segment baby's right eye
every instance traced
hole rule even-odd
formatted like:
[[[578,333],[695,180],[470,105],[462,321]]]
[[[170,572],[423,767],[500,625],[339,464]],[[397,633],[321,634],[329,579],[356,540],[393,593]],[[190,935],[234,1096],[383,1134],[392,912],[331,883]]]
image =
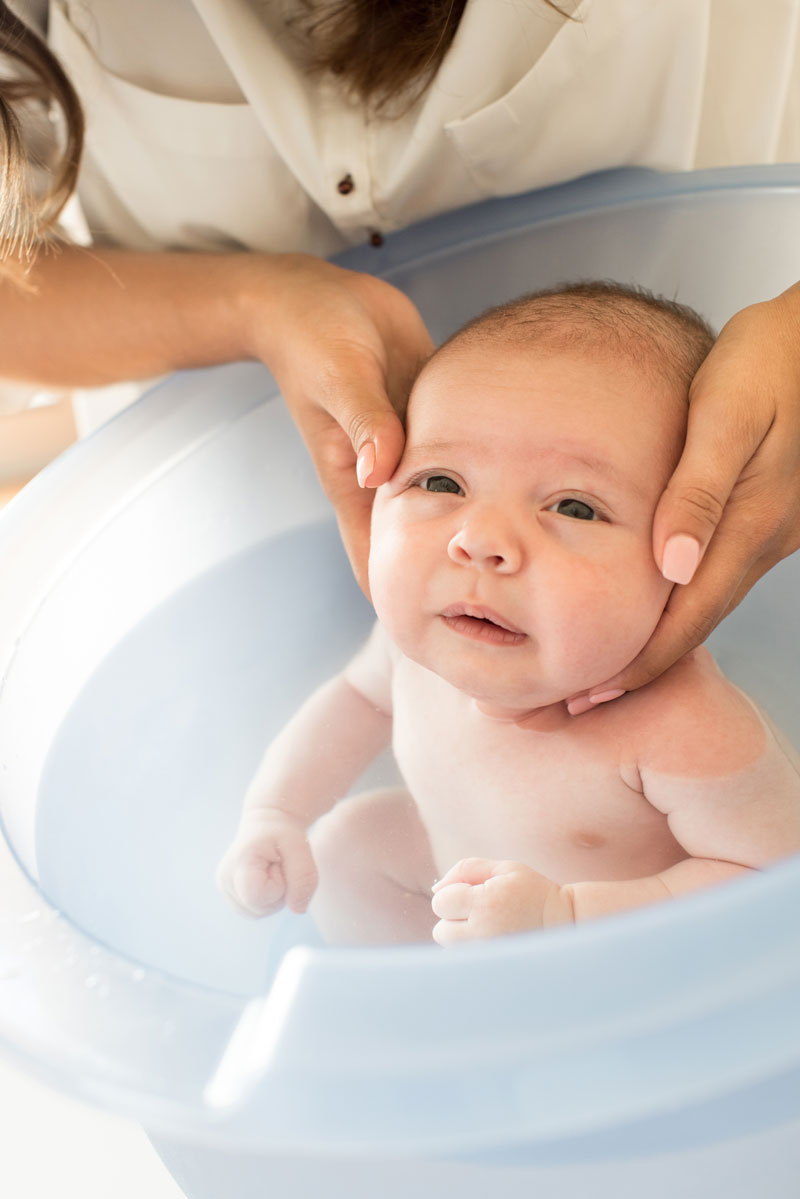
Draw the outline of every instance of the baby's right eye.
[[[420,487],[428,492],[454,494],[464,495],[463,490],[457,482],[448,476],[444,475],[433,475],[422,478],[419,482]]]

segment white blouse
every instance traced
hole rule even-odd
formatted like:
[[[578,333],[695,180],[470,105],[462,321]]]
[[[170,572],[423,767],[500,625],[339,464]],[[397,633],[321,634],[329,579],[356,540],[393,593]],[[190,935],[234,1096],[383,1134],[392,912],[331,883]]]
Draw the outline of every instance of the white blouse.
[[[574,20],[566,20],[541,0],[469,0],[452,48],[431,87],[400,117],[371,116],[331,81],[308,78],[285,30],[285,0],[49,0],[49,38],[82,96],[88,118],[87,151],[78,194],[95,237],[130,247],[301,249],[325,255],[435,214],[489,197],[537,188],[604,168],[635,165],[672,170],[721,165],[800,160],[799,0],[573,0]]]
[[[309,79],[285,22],[290,0],[11,0],[22,15],[43,28],[77,88],[87,115],[86,151],[77,193],[94,239],[133,248],[304,250],[325,256],[427,217],[489,197],[538,188],[605,168],[635,165],[667,170],[800,160],[800,0],[560,0],[574,15],[570,21],[540,0],[469,0],[452,47],[432,84],[405,112],[395,117],[370,114],[330,79]]]

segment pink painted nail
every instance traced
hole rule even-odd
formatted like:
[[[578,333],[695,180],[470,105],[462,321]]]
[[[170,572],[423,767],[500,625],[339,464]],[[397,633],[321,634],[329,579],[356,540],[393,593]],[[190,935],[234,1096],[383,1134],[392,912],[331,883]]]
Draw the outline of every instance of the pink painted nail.
[[[360,487],[364,488],[375,467],[376,459],[375,445],[371,442],[366,442],[361,448],[358,453],[356,466],[358,483]]]
[[[676,534],[669,538],[665,545],[662,559],[661,572],[664,578],[671,582],[684,585],[690,582],[700,561],[701,549],[700,545],[695,538],[685,534]]]
[[[585,713],[591,709],[593,705],[588,697],[579,697],[567,703],[567,708],[570,715],[575,716]]]
[[[589,699],[592,705],[602,704],[618,698],[625,694],[625,689],[611,689],[606,691],[590,694]]]

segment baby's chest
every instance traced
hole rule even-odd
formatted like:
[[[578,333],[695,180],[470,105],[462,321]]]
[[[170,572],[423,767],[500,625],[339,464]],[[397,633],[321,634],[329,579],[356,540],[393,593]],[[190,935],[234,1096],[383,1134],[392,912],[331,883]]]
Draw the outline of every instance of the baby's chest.
[[[627,772],[615,743],[580,735],[577,730],[537,731],[485,720],[467,702],[441,695],[437,704],[422,704],[418,694],[415,702],[395,706],[395,752],[399,766],[432,837],[446,857],[468,855],[535,858],[541,869],[558,870],[558,864],[581,860],[586,853],[610,859],[635,857],[668,835],[663,818],[632,785],[636,771]]]

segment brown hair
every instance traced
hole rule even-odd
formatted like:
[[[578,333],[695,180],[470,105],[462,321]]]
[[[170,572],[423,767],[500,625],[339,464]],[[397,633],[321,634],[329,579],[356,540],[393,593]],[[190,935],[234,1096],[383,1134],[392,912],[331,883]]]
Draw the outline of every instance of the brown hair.
[[[52,235],[57,218],[75,185],[84,137],[83,114],[75,92],[59,62],[47,45],[0,0],[0,53],[12,62],[11,78],[0,78],[0,274],[24,278],[24,270],[37,244]],[[353,94],[378,112],[399,98],[405,109],[429,86],[452,43],[468,0],[304,0],[308,16],[301,24],[309,46],[308,70],[335,74]],[[52,162],[35,163],[24,139],[19,118],[22,107],[31,103],[60,112],[63,135]],[[42,165],[47,167],[48,185],[37,189],[32,182],[34,169]],[[540,1],[569,20],[572,16],[552,0]],[[565,6],[574,7],[573,0],[561,0]]]
[[[674,374],[686,390],[715,341],[715,332],[706,320],[691,307],[657,295],[645,288],[603,280],[566,284],[530,293],[484,312],[453,334],[436,353],[462,341],[504,338],[512,342],[537,341],[562,348],[595,352],[606,348],[622,354],[644,369],[654,368],[659,375]]]
[[[0,162],[0,273],[21,279],[35,245],[47,237],[75,185],[83,139],[83,114],[75,92],[59,62],[42,40],[33,32],[0,0],[0,49],[12,63],[12,77],[0,78],[0,141],[3,147]],[[21,109],[30,103],[53,117],[60,112],[64,135],[60,147],[54,132],[54,161],[35,162],[24,139],[19,116]],[[48,185],[37,189],[33,184],[32,175],[37,166],[47,167]]]
[[[336,75],[354,95],[377,112],[403,112],[421,96],[432,81],[451,46],[468,0],[303,0],[307,15],[299,24],[310,46],[309,71]],[[539,0],[569,21],[573,17],[553,0]],[[574,0],[561,0],[563,4],[574,8]]]

